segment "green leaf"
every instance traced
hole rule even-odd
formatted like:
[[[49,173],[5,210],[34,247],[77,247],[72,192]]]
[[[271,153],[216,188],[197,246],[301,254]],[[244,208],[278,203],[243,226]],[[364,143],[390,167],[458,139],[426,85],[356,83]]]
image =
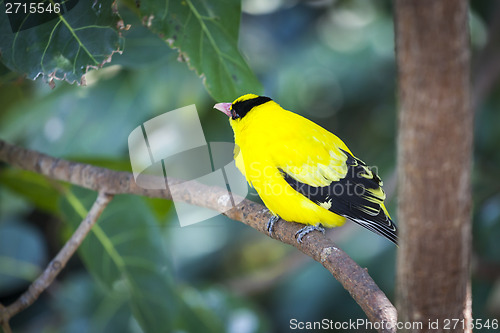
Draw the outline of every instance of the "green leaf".
[[[10,291],[25,287],[27,282],[31,282],[43,271],[43,267],[47,260],[47,255],[43,235],[34,227],[26,223],[19,221],[8,221],[11,223],[4,223],[5,219],[0,225],[0,294],[4,294]]]
[[[148,207],[141,198],[129,195],[121,195],[115,197],[105,210],[97,223],[79,248],[79,253],[88,269],[108,290],[126,297],[135,318],[145,332],[169,332],[179,329],[191,332],[220,332],[221,327],[199,316],[182,301],[172,278],[169,258],[163,246],[161,232]],[[63,205],[62,209],[74,229],[87,213],[84,207],[90,205],[96,194],[86,190],[74,188],[76,195],[69,192]]]
[[[7,14],[5,9],[0,12],[0,52],[2,62],[13,71],[25,74],[31,79],[35,79],[41,75],[46,80],[65,80],[71,83],[82,81],[82,76],[91,68],[99,68],[109,61],[114,52],[121,52],[123,41],[118,26],[124,24],[116,13],[115,2],[110,0],[94,1],[78,1],[72,0],[61,4],[61,12],[57,14],[31,14],[25,17],[13,14]],[[5,8],[4,1],[0,1],[0,7]],[[48,6],[50,1],[45,1],[43,5]],[[51,0],[50,4],[55,5]]]
[[[133,317],[126,298],[118,292],[109,291],[96,284],[94,280],[87,274],[82,272],[70,274],[60,281],[57,290],[51,295],[54,301],[51,307],[58,314],[58,318],[57,322],[49,323],[42,328],[44,332],[60,333],[71,332],[100,332],[113,333],[140,332],[140,329]]]
[[[241,10],[240,0],[205,1],[201,0],[183,0],[181,1],[142,1],[140,11],[146,26],[166,40],[170,45],[179,50],[179,59],[186,61],[191,68],[201,77],[209,93],[218,101],[231,101],[244,93],[262,93],[262,87],[238,50],[238,35]]]
[[[58,202],[60,195],[59,189],[64,189],[67,185],[48,180],[43,176],[32,172],[16,169],[5,169],[0,172],[0,184],[12,191],[22,196],[31,202],[38,208],[47,212],[52,213],[57,215],[59,210],[58,207]]]

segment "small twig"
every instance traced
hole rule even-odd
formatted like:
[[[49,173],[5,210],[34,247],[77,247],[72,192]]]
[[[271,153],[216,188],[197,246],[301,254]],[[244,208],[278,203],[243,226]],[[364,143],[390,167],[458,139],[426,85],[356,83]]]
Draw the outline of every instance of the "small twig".
[[[122,194],[126,193],[152,197],[179,200],[190,204],[215,210],[234,220],[240,221],[261,232],[268,235],[267,224],[270,214],[265,207],[249,200],[234,197],[236,202],[241,202],[236,207],[232,207],[230,200],[218,200],[227,194],[227,190],[216,187],[212,187],[192,181],[183,183],[183,186],[170,186],[179,182],[169,178],[168,182],[171,190],[147,190],[137,186],[131,173],[114,171],[85,164],[58,159],[33,151],[12,145],[0,139],[0,159],[14,166],[41,174],[53,179],[64,181],[93,190],[110,194]],[[395,332],[397,313],[395,308],[365,270],[356,264],[350,257],[323,234],[315,232],[308,234],[300,245],[296,242],[295,233],[304,225],[279,220],[275,225],[273,237],[284,243],[297,247],[301,251],[323,265],[337,279],[364,311],[370,321],[386,323],[385,327],[393,327],[394,329],[381,329],[380,332]]]
[[[6,314],[6,307],[4,307],[1,303],[0,306],[0,324],[2,329],[4,333],[12,333],[9,323],[8,318]]]
[[[7,331],[9,319],[13,316],[34,303],[45,289],[50,286],[56,277],[65,266],[68,261],[81,244],[84,239],[103,211],[113,196],[99,191],[98,196],[87,215],[63,247],[49,264],[44,271],[15,302],[6,307],[0,306],[0,321],[5,331]]]

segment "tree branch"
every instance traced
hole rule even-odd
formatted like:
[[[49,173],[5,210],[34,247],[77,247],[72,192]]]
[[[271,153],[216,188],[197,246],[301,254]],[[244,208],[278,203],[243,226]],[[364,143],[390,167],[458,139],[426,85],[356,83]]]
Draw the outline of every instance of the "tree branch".
[[[113,196],[100,191],[93,205],[85,218],[80,224],[71,237],[48,265],[44,271],[15,302],[6,307],[0,305],[0,322],[6,331],[11,330],[8,326],[9,319],[35,302],[43,291],[49,287],[57,276],[65,266],[68,261],[78,248]]]
[[[114,171],[81,163],[71,162],[51,157],[37,152],[12,145],[0,139],[0,159],[14,166],[41,174],[53,179],[64,181],[86,188],[109,194],[119,194],[126,193],[152,197],[164,198],[170,200],[174,197],[187,203],[216,210],[230,218],[244,223],[257,230],[267,235],[267,221],[271,215],[264,206],[245,199],[238,206],[232,207],[230,200],[222,200],[227,194],[227,190],[190,182],[184,182],[182,186],[171,186],[171,190],[147,190],[137,186],[131,173]],[[371,278],[366,270],[357,265],[348,255],[322,234],[316,232],[308,234],[300,245],[296,242],[295,233],[304,225],[279,220],[275,225],[272,237],[284,243],[295,246],[301,251],[323,265],[342,285],[362,308],[370,321],[386,323],[380,332],[396,332],[395,327],[397,320],[397,314],[395,308]],[[181,182],[169,179],[169,185]]]

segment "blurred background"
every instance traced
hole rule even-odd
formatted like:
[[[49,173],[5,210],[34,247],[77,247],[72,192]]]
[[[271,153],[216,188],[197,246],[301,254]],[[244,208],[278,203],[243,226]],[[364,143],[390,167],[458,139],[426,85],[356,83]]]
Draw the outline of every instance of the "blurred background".
[[[257,332],[290,332],[290,319],[313,321],[325,318],[338,322],[365,318],[364,313],[326,269],[294,248],[273,240],[242,224],[220,216],[199,224],[181,228],[171,202],[125,195],[115,198],[98,223],[103,233],[93,233],[52,286],[29,308],[12,319],[13,332],[142,332],[134,305],[148,310],[152,303],[179,323],[190,321],[194,316],[213,331],[246,333]],[[245,58],[264,86],[265,94],[283,106],[313,120],[342,138],[354,153],[368,164],[375,166],[384,182],[388,198],[388,209],[396,222],[396,152],[397,100],[394,46],[393,5],[391,1],[347,1],[243,0],[239,44]],[[212,108],[215,101],[208,95],[199,77],[178,59],[177,52],[143,26],[127,7],[119,6],[120,14],[131,29],[125,33],[125,48],[122,55],[114,55],[111,64],[86,76],[87,86],[71,85],[58,81],[54,90],[40,80],[28,80],[0,65],[0,139],[57,157],[89,163],[113,169],[130,171],[127,142],[130,132],[145,121],[163,113],[191,104],[196,105],[207,141],[232,142],[232,133],[226,116]],[[474,94],[475,130],[473,189],[473,250],[472,285],[474,318],[500,318],[500,113],[500,86],[494,84],[500,44],[499,13],[500,7],[496,1],[471,1],[470,22],[473,69]],[[78,203],[88,208],[96,193],[51,181],[39,176],[0,164],[0,303],[5,305],[15,300],[55,255],[81,219],[75,212]],[[328,235],[362,267],[366,267],[374,280],[390,299],[394,299],[396,248],[386,240],[350,223],[343,227],[327,231]],[[147,291],[134,270],[115,271],[117,263],[109,261],[109,244],[127,262],[146,257],[152,272],[147,278],[154,299],[142,301]],[[255,192],[251,190],[248,199],[260,202]],[[177,312],[184,305],[191,310]]]

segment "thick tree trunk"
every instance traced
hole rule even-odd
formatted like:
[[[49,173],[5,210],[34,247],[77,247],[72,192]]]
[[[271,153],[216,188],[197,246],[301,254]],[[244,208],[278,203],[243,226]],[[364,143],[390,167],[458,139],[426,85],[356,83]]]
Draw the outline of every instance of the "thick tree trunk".
[[[400,110],[398,147],[399,203],[398,211],[401,246],[398,253],[397,272],[397,309],[400,322],[421,322],[423,327],[408,330],[418,332],[466,332],[471,315],[469,287],[469,275],[471,240],[471,197],[470,184],[473,126],[473,116],[470,105],[470,60],[468,22],[468,3],[464,0],[396,0],[396,49],[399,79],[399,102]]]

